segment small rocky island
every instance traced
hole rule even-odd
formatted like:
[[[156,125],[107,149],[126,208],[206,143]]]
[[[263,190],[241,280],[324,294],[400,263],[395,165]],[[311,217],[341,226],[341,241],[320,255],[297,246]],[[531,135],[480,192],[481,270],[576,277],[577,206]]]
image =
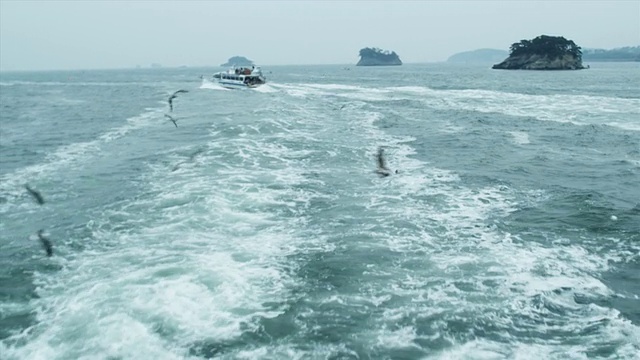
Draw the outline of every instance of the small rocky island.
[[[399,57],[395,52],[391,52],[377,48],[362,48],[359,53],[360,59],[356,65],[357,66],[393,66],[402,65],[402,62]]]
[[[225,63],[220,65],[220,66],[225,67],[234,66],[245,67],[252,66],[254,65],[253,61],[250,60],[245,57],[241,56],[233,56]]]
[[[530,40],[522,40],[511,45],[509,57],[502,62],[498,64],[493,65],[492,69],[499,69],[548,70],[576,70],[583,69],[581,48],[572,41],[561,37],[542,35]]]

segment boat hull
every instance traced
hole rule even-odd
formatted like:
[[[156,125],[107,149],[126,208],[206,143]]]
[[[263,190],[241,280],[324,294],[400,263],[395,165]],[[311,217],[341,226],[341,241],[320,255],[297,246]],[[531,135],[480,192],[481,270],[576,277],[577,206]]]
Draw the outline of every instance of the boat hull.
[[[247,89],[251,88],[255,88],[261,85],[262,84],[254,84],[252,85],[240,82],[226,81],[222,80],[218,80],[218,84],[223,87],[231,89],[238,89],[247,88]]]

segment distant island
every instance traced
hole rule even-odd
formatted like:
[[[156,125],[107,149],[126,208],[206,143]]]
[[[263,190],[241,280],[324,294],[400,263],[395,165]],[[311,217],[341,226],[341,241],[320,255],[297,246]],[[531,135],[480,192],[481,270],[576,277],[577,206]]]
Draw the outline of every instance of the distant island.
[[[377,48],[367,48],[360,49],[359,55],[360,59],[356,65],[357,66],[383,66],[402,65],[402,62],[399,57],[395,52],[391,52]]]
[[[489,64],[498,62],[507,57],[509,53],[505,50],[493,49],[484,48],[486,49],[480,49],[468,51],[457,53],[449,57],[447,60],[448,63],[466,63]]]
[[[522,40],[511,45],[509,57],[499,64],[493,65],[492,69],[509,69],[538,70],[575,70],[584,69],[582,62],[582,53],[581,48],[572,41],[561,37],[542,35],[530,40]]]
[[[597,62],[640,62],[640,46],[633,47],[627,47],[615,48],[610,50],[600,49],[583,49],[583,55],[582,57],[584,61]]]
[[[219,65],[223,67],[236,66],[252,66],[254,65],[253,61],[250,60],[245,57],[241,56],[232,56],[226,63]]]

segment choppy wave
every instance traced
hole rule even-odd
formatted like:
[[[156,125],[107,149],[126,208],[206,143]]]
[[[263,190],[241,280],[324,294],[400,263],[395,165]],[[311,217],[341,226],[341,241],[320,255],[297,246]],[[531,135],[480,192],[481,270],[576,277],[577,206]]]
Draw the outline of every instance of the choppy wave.
[[[147,111],[139,115],[127,119],[125,125],[120,126],[100,135],[97,139],[85,142],[72,143],[61,146],[46,156],[43,162],[30,166],[20,168],[13,172],[3,175],[0,187],[0,189],[6,196],[17,197],[24,195],[23,185],[27,183],[37,182],[45,178],[55,177],[58,172],[66,171],[75,166],[81,166],[86,161],[96,156],[101,156],[101,145],[105,144],[125,136],[132,131],[157,123],[160,118],[161,110],[157,109],[147,109]],[[5,213],[13,209],[10,203],[0,205],[0,213]]]
[[[422,102],[430,108],[444,110],[456,109],[487,113],[496,113],[526,118],[535,118],[539,120],[569,123],[577,125],[597,125],[604,124],[625,130],[639,131],[639,124],[635,121],[624,121],[616,120],[619,114],[634,118],[640,117],[640,99],[582,95],[534,95],[485,90],[437,90],[426,87],[413,86],[380,88],[338,84],[283,84],[278,86],[285,90],[288,94],[301,97],[312,95],[338,96],[350,99],[366,101],[389,101],[414,100]]]
[[[95,82],[77,81],[73,78],[69,78],[68,81],[25,81],[21,80],[7,81],[1,81],[0,86],[10,87],[13,86],[32,86],[37,87],[41,86],[52,87],[122,87],[129,87],[139,85],[145,85],[144,83],[134,82]]]

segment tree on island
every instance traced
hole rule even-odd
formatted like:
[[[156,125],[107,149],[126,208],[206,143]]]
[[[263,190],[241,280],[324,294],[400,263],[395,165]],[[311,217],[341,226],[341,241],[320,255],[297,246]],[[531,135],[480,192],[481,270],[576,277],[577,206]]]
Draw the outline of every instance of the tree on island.
[[[522,40],[519,42],[512,44],[510,48],[510,56],[513,57],[524,55],[542,55],[554,58],[568,54],[578,59],[582,59],[582,52],[580,47],[575,44],[572,40],[568,40],[561,36],[557,37],[544,35],[540,35],[532,40]]]

